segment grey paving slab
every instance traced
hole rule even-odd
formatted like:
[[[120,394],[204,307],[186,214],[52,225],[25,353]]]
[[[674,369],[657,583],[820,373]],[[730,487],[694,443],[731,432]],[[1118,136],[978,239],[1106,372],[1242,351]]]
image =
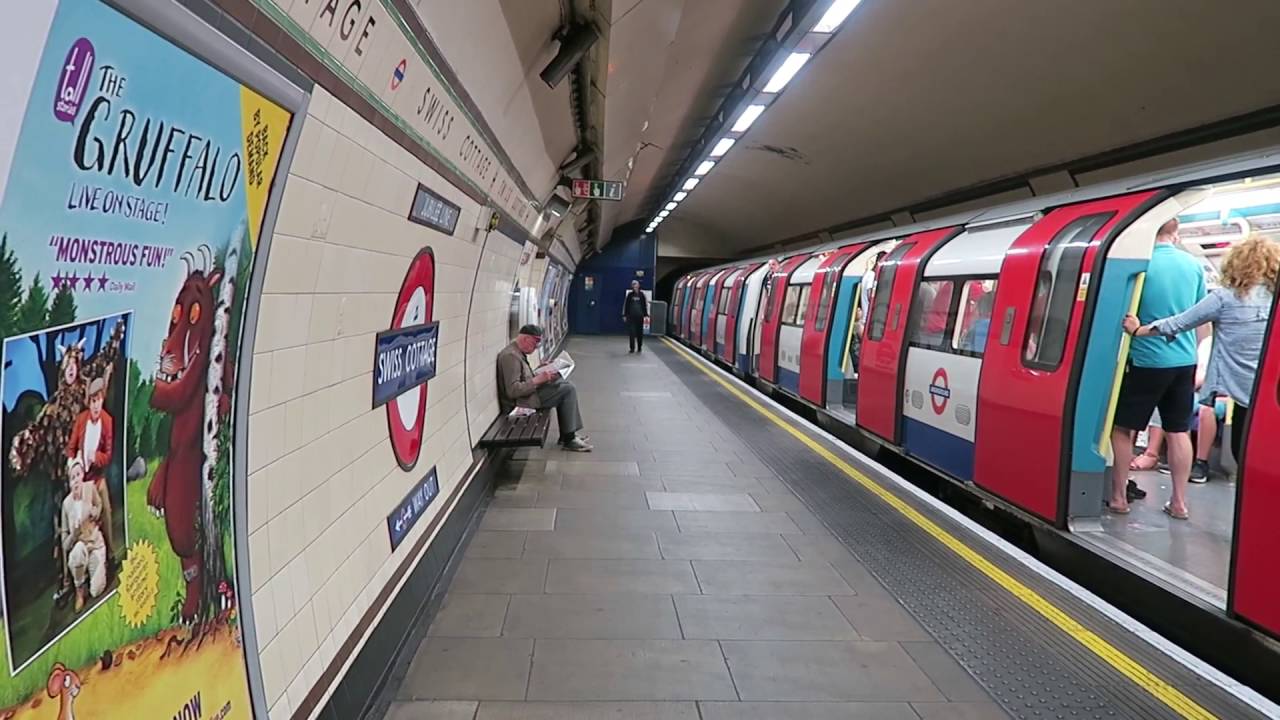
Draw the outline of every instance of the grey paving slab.
[[[768,494],[758,480],[752,479],[724,478],[696,479],[681,477],[661,476],[661,484],[656,488],[646,488],[681,493],[758,493],[762,495]]]
[[[534,640],[499,638],[427,638],[419,647],[401,687],[398,699],[417,700],[437,699],[456,700],[524,700],[534,645]]]
[[[547,577],[546,592],[572,594],[619,593],[695,594],[699,591],[698,582],[688,561],[663,560],[551,559]]]
[[[536,507],[539,491],[525,488],[514,492],[496,492],[490,502],[489,508],[531,508]]]
[[[750,512],[759,512],[760,509],[747,493],[701,493],[657,492],[651,491],[646,493],[649,508],[656,510],[669,510],[719,512],[727,511]]]
[[[663,490],[664,486],[661,479],[650,476],[619,476],[601,477],[567,476],[561,480],[560,489],[569,492],[643,492],[651,490]]]
[[[559,489],[562,481],[562,476],[558,475],[528,474],[519,476],[503,475],[499,474],[496,479],[495,495],[506,493],[517,493],[536,492],[540,490]]]
[[[556,508],[509,508],[493,507],[486,510],[480,525],[480,530],[504,530],[508,531],[551,530],[555,528],[556,518]]]
[[[542,491],[538,494],[537,507],[544,508],[587,509],[605,508],[644,509],[649,508],[644,491],[638,489],[619,491],[566,491],[562,489]]]
[[[481,704],[474,720],[699,720],[697,705],[692,702],[631,702],[613,703],[583,702],[569,703],[535,702],[513,703],[485,702]]]
[[[800,511],[807,510],[806,506],[792,493],[780,493],[754,492],[750,495],[761,510],[777,512]]]
[[[512,597],[502,635],[508,637],[602,639],[680,639],[682,634],[671,596],[656,594],[614,593],[610,594],[565,595],[518,595]]]
[[[657,537],[663,559],[703,560],[736,560],[774,562],[797,561],[797,556],[781,535],[762,533],[696,533],[658,532]]]
[[[476,714],[478,702],[474,701],[398,701],[392,703],[388,711],[387,720],[472,720]]]
[[[859,636],[828,597],[804,597],[679,595],[674,598],[684,636],[689,639],[744,640],[857,640]]]
[[[555,461],[546,461],[546,473],[560,473],[566,475],[614,476],[632,476],[640,474],[638,464],[634,462],[583,460],[577,460],[573,462]],[[596,441],[593,436],[592,443]]]
[[[922,720],[1007,720],[1010,716],[994,703],[990,702],[976,702],[972,703],[912,703],[913,708]]]
[[[710,512],[676,511],[675,518],[682,532],[731,532],[735,533],[756,532],[777,534],[794,533],[802,533],[801,529],[784,513],[750,512]]]
[[[738,475],[729,466],[727,462],[688,462],[663,460],[649,463],[639,463],[639,473],[643,475],[679,475],[695,477],[752,477],[748,475]]]
[[[542,592],[547,570],[547,559],[517,559],[464,557],[450,586],[450,592],[465,594],[509,594]]]
[[[854,591],[827,562],[770,562],[727,560],[693,560],[692,564],[703,593],[715,595],[852,595]]]
[[[499,637],[502,633],[503,625],[507,610],[509,595],[477,594],[461,594],[454,592],[446,596],[428,631],[428,636],[451,637]]]
[[[901,642],[900,644],[948,700],[964,702],[989,702],[990,696],[959,663],[936,642]]]
[[[732,703],[706,702],[700,704],[703,720],[920,720],[909,703],[809,702],[746,702]]]
[[[513,559],[522,557],[526,536],[525,531],[477,531],[469,541],[464,554],[467,557],[496,558],[506,558]]]
[[[833,598],[836,605],[862,637],[874,640],[899,641],[932,641],[933,639],[928,633],[906,610],[896,599],[886,593],[866,593],[858,595]]]
[[[676,531],[677,527],[674,515],[671,511],[632,510],[604,508],[600,509],[565,509],[557,511],[555,530],[584,529],[603,529],[665,531]]]
[[[682,640],[586,640],[551,639],[539,641],[529,681],[529,700],[579,700],[736,700],[737,696],[718,643],[710,641]]]
[[[523,557],[623,559],[661,559],[658,543],[652,531],[596,529],[575,530],[571,529],[548,532],[530,532],[525,545]]]
[[[940,701],[946,699],[903,650],[895,643],[850,641],[827,642],[723,641],[722,646],[738,691],[743,700],[850,701]]]
[[[816,533],[825,534],[829,534],[829,531],[824,523],[815,515],[810,511],[806,509],[790,510],[786,511],[786,515],[806,534]]]

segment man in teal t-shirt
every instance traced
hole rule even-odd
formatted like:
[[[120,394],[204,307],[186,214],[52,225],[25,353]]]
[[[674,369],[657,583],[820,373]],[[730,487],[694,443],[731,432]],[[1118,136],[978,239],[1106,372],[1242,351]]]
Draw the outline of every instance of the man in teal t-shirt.
[[[1134,434],[1147,426],[1154,409],[1159,408],[1166,435],[1167,450],[1173,484],[1172,498],[1165,508],[1165,512],[1178,519],[1187,517],[1186,493],[1192,462],[1192,447],[1189,434],[1190,417],[1187,409],[1193,406],[1195,373],[1197,360],[1195,332],[1188,331],[1171,339],[1153,336],[1132,339],[1129,356],[1130,364],[1122,382],[1113,424],[1112,443],[1114,458],[1111,495],[1108,505],[1111,512],[1121,514],[1129,512],[1126,494],[1127,470],[1132,459]],[[1202,268],[1193,256],[1177,247],[1179,222],[1174,218],[1160,227],[1146,274],[1138,309],[1139,320],[1143,324],[1182,313],[1205,297],[1206,285]]]

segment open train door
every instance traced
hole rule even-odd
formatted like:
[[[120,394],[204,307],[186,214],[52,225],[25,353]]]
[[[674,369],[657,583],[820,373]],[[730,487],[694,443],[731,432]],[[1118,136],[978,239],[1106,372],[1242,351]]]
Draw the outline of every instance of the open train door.
[[[769,307],[765,311],[760,327],[760,353],[758,371],[758,378],[773,384],[778,383],[777,374],[778,342],[780,327],[780,316],[790,277],[793,271],[809,258],[810,254],[799,254],[783,260],[772,274],[771,281],[771,290]]]
[[[737,346],[738,316],[741,311],[741,300],[747,278],[760,267],[760,263],[754,263],[743,267],[732,283],[726,314],[724,318],[723,338],[718,340],[720,347],[719,355],[721,360],[731,365],[735,365],[737,361],[735,355]]]
[[[895,445],[900,443],[902,383],[906,357],[905,344],[909,314],[918,279],[928,258],[939,247],[959,232],[961,228],[946,228],[916,233],[905,238],[885,258],[877,271],[870,316],[865,329],[860,359],[858,393],[858,426]]]
[[[838,249],[822,260],[815,272],[809,299],[810,308],[806,308],[799,363],[800,370],[799,393],[802,398],[820,407],[825,407],[825,373],[826,357],[836,290],[845,266],[862,246],[850,245]]]
[[[1273,305],[1267,339],[1264,345],[1247,420],[1244,427],[1232,427],[1231,432],[1243,432],[1242,459],[1238,459],[1235,522],[1232,559],[1228,591],[1228,610],[1273,637],[1280,638],[1280,573],[1276,573],[1276,558],[1280,556],[1280,535],[1275,524],[1280,514],[1280,444],[1275,441],[1280,435],[1280,309]]]
[[[1085,348],[1078,341],[1091,297],[1091,278],[1101,272],[1107,246],[1115,235],[1148,209],[1159,192],[1143,192],[1056,208],[1025,230],[1009,248],[999,276],[979,384],[974,481],[980,487],[1060,527],[1065,527],[1067,515],[1069,456],[1074,425],[1077,386]]]

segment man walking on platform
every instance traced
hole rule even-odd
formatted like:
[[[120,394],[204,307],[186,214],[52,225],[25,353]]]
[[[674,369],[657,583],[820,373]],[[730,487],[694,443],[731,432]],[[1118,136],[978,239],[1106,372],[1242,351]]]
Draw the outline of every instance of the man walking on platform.
[[[636,353],[642,350],[644,330],[644,322],[649,316],[647,298],[641,290],[639,281],[633,280],[629,291],[624,302],[623,317],[628,326],[629,336],[630,353]]]

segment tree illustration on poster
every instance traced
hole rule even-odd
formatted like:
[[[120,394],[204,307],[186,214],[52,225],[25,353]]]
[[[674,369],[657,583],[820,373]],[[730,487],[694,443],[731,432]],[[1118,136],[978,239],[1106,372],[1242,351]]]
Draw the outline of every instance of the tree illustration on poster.
[[[85,717],[100,718],[253,717],[237,610],[232,483],[237,432],[232,411],[243,316],[267,203],[291,114],[98,0],[58,3],[37,64],[21,63],[30,80],[24,115],[17,136],[4,136],[0,164],[0,326],[3,332],[0,431],[0,603],[3,608],[4,681],[0,685],[0,718]]]

